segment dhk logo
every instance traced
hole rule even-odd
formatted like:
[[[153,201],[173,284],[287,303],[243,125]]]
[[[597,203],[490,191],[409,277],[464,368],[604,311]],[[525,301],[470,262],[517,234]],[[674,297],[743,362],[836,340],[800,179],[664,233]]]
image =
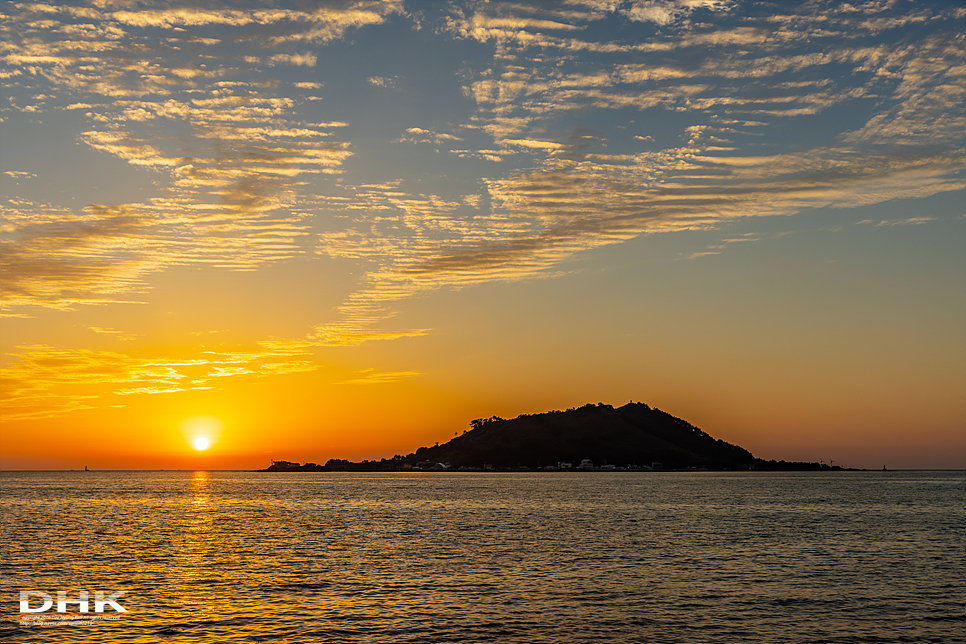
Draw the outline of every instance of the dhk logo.
[[[20,613],[41,613],[50,610],[54,603],[53,597],[43,591],[31,590],[20,590]],[[77,605],[80,613],[88,613],[90,608],[89,595],[88,591],[79,591],[77,599],[69,599],[66,591],[57,591],[57,613],[66,613],[68,604]],[[106,606],[110,606],[115,612],[124,613],[128,611],[116,601],[128,591],[116,591],[105,598],[105,591],[96,590],[94,594],[94,613],[103,613]],[[31,596],[42,598],[43,603],[38,607],[30,607]]]

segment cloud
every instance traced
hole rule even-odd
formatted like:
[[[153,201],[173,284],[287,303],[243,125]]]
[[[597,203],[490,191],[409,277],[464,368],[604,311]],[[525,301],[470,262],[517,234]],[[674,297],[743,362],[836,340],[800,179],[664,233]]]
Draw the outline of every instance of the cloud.
[[[96,333],[105,334],[118,334],[122,332],[110,329],[101,328],[103,327],[90,326],[88,328]]]
[[[562,7],[541,3],[525,4],[495,3],[492,5],[474,4],[471,13],[458,7],[446,21],[447,28],[462,37],[475,39],[482,42],[493,39],[498,41],[513,40],[526,40],[538,37],[545,31],[562,32],[570,32],[580,30],[582,25],[574,24],[601,17],[609,8],[602,10],[584,5],[586,9],[582,10],[572,2],[569,7]]]
[[[356,346],[363,343],[378,340],[392,340],[424,336],[429,333],[429,329],[398,330],[370,330],[357,327],[350,323],[325,324],[318,325],[308,337],[317,341],[315,346],[326,347],[335,347]],[[401,292],[400,296],[406,296]]]
[[[932,37],[925,40],[919,47],[890,55],[880,69],[898,83],[895,102],[867,122],[862,128],[843,135],[843,140],[854,143],[887,144],[905,146],[917,146],[925,144],[947,146],[950,141],[950,133],[966,131],[966,115],[961,107],[966,101],[966,67],[962,60],[961,44],[944,37]]]
[[[99,397],[98,386],[105,385],[125,386],[135,384],[151,390],[177,391],[184,376],[175,369],[161,362],[132,359],[120,353],[85,350],[68,350],[42,345],[23,348],[23,353],[17,354],[18,361],[0,370],[0,380],[3,384],[0,403],[8,420],[48,417],[81,409],[93,408],[89,401]],[[83,394],[67,393],[63,390],[86,392]]]
[[[889,153],[857,155],[848,148],[812,148],[809,152],[755,157],[728,155],[696,146],[635,155],[631,163],[597,163],[548,157],[541,168],[485,182],[492,211],[469,219],[458,215],[458,211],[423,199],[425,210],[401,211],[390,234],[380,236],[374,228],[322,235],[319,250],[334,256],[363,258],[381,265],[367,274],[365,284],[341,310],[348,328],[370,328],[390,318],[393,301],[443,287],[458,288],[488,282],[527,279],[547,275],[577,253],[649,233],[709,229],[738,218],[780,216],[822,206],[855,207],[899,198],[918,197],[966,187],[966,182],[955,173],[963,166],[961,157],[951,152]],[[331,332],[334,344],[398,336],[345,331],[337,324],[318,327]],[[387,221],[391,212],[414,200],[393,196],[381,217]],[[731,239],[696,256],[718,253],[727,245],[752,238]]]
[[[706,9],[713,12],[729,10],[735,3],[731,0],[634,0],[629,7],[621,9],[621,13],[631,20],[641,22],[651,22],[661,25],[666,25],[688,15],[698,9]]]
[[[313,53],[306,53],[304,54],[275,54],[269,59],[271,64],[286,64],[298,66],[303,66],[315,67],[317,60],[317,56]]]
[[[307,176],[339,174],[352,153],[347,140],[336,140],[335,129],[347,126],[344,121],[307,122],[297,115],[300,99],[279,93],[282,88],[271,75],[245,61],[263,61],[269,65],[314,66],[318,56],[297,43],[327,42],[351,29],[378,23],[402,9],[402,3],[361,0],[350,3],[320,3],[304,10],[253,3],[138,3],[95,3],[87,8],[24,3],[9,6],[5,21],[3,63],[26,79],[15,87],[11,110],[84,109],[90,125],[77,138],[90,148],[156,174],[161,195],[137,204],[90,204],[81,212],[55,210],[40,204],[7,205],[0,214],[6,235],[0,242],[4,263],[2,305],[11,316],[17,307],[36,305],[67,310],[77,305],[129,301],[131,295],[145,293],[148,275],[176,265],[205,264],[246,271],[302,253],[300,239],[306,236],[309,213],[299,207]],[[55,96],[71,96],[62,109],[35,102]],[[321,82],[298,81],[298,89],[322,90]],[[186,134],[171,137],[172,125]]]
[[[116,352],[34,345],[20,348],[20,352],[13,355],[14,361],[0,370],[0,407],[6,420],[47,418],[101,406],[112,406],[113,396],[153,395],[179,392],[194,389],[210,389],[217,379],[242,376],[259,377],[316,370],[319,363],[301,358],[306,352],[287,347],[280,351],[222,352],[205,351],[187,358],[140,356]]]
[[[731,244],[742,242],[748,242],[757,241],[761,238],[753,233],[747,233],[736,238],[724,239],[716,244],[708,246],[707,250],[689,254],[688,259],[694,259],[709,256],[719,255]]]
[[[559,150],[568,147],[564,144],[552,141],[545,141],[526,139],[503,139],[498,142],[507,145],[512,145],[545,150]]]
[[[81,214],[23,201],[12,207],[0,207],[5,238],[0,240],[0,307],[9,310],[14,307],[32,305],[69,310],[77,305],[130,301],[129,295],[147,291],[146,276],[172,266],[200,264],[243,270],[291,257],[301,252],[297,240],[307,233],[294,210],[295,195],[276,195],[272,179],[262,176],[276,168],[224,170],[225,177],[212,178],[218,167],[184,177],[183,188],[202,189],[206,181],[226,188],[219,201],[204,203],[190,197],[156,198],[146,203],[115,206],[91,204]],[[236,178],[249,174],[248,181]]]
[[[407,142],[412,143],[430,143],[439,145],[445,142],[458,141],[462,141],[462,138],[448,133],[440,133],[417,127],[411,127],[406,129],[405,134],[394,142],[401,143]]]
[[[356,372],[362,374],[360,377],[344,381],[337,384],[380,384],[398,381],[402,379],[422,375],[418,372],[407,371],[399,372],[378,372],[373,369],[367,369]]]
[[[151,234],[152,224],[142,213],[123,208],[106,211],[93,210],[78,216],[71,213],[28,202],[18,202],[16,207],[2,207],[4,239],[0,239],[0,284],[2,308],[7,309],[16,305],[37,304],[53,308],[70,308],[77,303],[97,303],[118,301],[117,294],[137,291],[144,275],[158,268],[157,259],[150,256],[154,241]]]
[[[389,78],[385,77],[374,76],[367,79],[368,83],[376,87],[389,88],[396,87],[399,79],[396,77]]]
[[[345,168],[381,151],[353,147],[342,119],[305,116],[305,101],[328,98],[322,83],[297,75],[315,71],[324,43],[406,11],[402,1],[341,3],[98,3],[80,8],[19,4],[10,9],[3,56],[14,101],[8,109],[45,111],[54,96],[88,115],[80,142],[148,173],[158,182],[159,195],[136,204],[96,204],[77,212],[28,203],[10,203],[3,212],[4,292],[9,307],[32,304],[68,309],[82,302],[120,301],[147,288],[147,275],[173,266],[203,264],[248,271],[314,249],[324,255],[365,263],[367,271],[333,320],[316,325],[301,341],[313,346],[340,346],[423,335],[427,329],[392,330],[389,325],[395,301],[434,289],[550,275],[579,252],[654,232],[713,228],[737,217],[780,216],[817,206],[850,207],[962,188],[964,73],[961,55],[961,10],[890,3],[805,3],[737,14],[740,4],[715,0],[595,1],[556,3],[456,3],[441,5],[434,37],[472,39],[489,59],[468,58],[458,77],[471,112],[453,122],[415,123],[393,141],[451,148],[450,163],[488,163],[478,184],[360,178]],[[837,129],[822,138],[796,138],[796,152],[782,151],[769,129],[777,124],[783,133],[798,133],[820,119]],[[623,134],[581,134],[565,124],[573,120],[627,127]],[[370,76],[373,87],[404,87],[406,76]],[[917,24],[929,34],[909,40],[900,28]]]
[[[124,132],[100,132],[93,131],[81,133],[81,139],[93,148],[99,150],[113,154],[135,165],[148,166],[178,166],[178,159],[164,156],[160,149],[141,140],[134,138]]]
[[[249,27],[254,25],[275,27],[276,33],[272,37],[275,42],[298,40],[325,41],[340,37],[350,28],[380,23],[388,15],[402,10],[402,0],[364,0],[351,3],[321,3],[317,7],[304,11],[274,7],[256,8],[249,10],[233,8],[233,3],[220,7],[214,4],[210,9],[191,4],[145,3],[147,7],[139,7],[137,11],[115,11],[106,16],[100,13],[90,17],[103,19],[108,18],[121,25],[139,28],[158,28],[171,30],[181,28],[194,28],[210,26]]]
[[[317,325],[307,337],[313,346],[326,347],[338,347],[355,346],[368,342],[380,340],[393,340],[423,336],[429,333],[428,329],[393,330],[375,329],[371,328],[392,316],[377,298],[375,301],[364,292],[361,296],[357,294],[339,308],[339,313],[344,317],[341,321]],[[407,293],[395,293],[384,299],[384,301],[394,301],[404,297]]]
[[[883,220],[876,224],[878,226],[887,226],[910,225],[922,225],[936,220],[936,217],[913,217],[899,220]]]

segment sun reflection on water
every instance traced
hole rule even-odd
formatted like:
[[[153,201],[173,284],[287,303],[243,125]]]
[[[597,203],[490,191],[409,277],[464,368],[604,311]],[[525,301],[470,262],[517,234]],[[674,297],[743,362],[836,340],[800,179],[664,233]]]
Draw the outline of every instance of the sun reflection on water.
[[[90,628],[90,639],[78,640],[77,630],[49,629],[17,642],[131,644],[146,642],[357,641],[444,642],[472,640],[480,629],[489,636],[515,627],[518,642],[632,641],[646,622],[657,640],[682,641],[680,624],[696,624],[710,644],[809,638],[820,615],[826,641],[852,641],[846,618],[858,614],[874,637],[897,631],[910,642],[918,628],[946,639],[962,626],[953,569],[932,563],[952,560],[963,512],[957,475],[907,474],[908,487],[883,488],[901,475],[858,473],[848,478],[723,473],[594,476],[536,475],[266,477],[257,473],[198,472],[73,475],[62,473],[0,473],[0,532],[10,536],[0,547],[6,573],[0,582],[40,588],[104,588],[127,591],[123,621]],[[853,602],[854,587],[874,574],[888,592],[867,605]],[[915,621],[901,611],[922,596],[917,587],[900,585],[912,572],[917,584],[931,588],[932,600]],[[746,622],[747,636],[734,634],[735,614]],[[579,626],[584,640],[571,637]]]
[[[209,479],[209,473],[205,471],[196,471],[192,479],[193,493],[192,505],[197,506],[206,506],[210,500],[209,487],[208,489]]]

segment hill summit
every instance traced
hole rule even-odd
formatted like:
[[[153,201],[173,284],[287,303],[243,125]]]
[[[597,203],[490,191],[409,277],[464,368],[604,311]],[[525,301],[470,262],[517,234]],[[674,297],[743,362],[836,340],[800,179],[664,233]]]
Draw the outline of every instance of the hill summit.
[[[586,459],[596,466],[608,464],[622,466],[630,465],[649,466],[656,462],[667,468],[703,467],[711,469],[749,469],[758,460],[745,449],[712,437],[690,423],[642,403],[630,403],[618,408],[600,403],[561,411],[522,415],[510,420],[494,417],[472,421],[470,430],[444,444],[419,450],[405,459],[416,462],[448,463],[452,466],[482,467],[485,463],[497,468],[514,467],[543,467],[563,462],[577,465]]]

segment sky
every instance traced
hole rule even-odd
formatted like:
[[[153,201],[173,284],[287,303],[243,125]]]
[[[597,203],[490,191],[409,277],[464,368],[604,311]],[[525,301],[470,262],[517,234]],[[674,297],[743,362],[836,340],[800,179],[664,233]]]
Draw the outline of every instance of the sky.
[[[277,460],[312,461],[390,457],[450,439],[476,418],[534,413],[595,403],[647,402],[766,459],[820,461],[858,468],[965,468],[966,454],[966,74],[963,3],[951,1],[562,0],[551,2],[92,0],[72,2],[9,2],[0,7],[0,227],[2,323],[0,466],[4,469],[253,469]]]

